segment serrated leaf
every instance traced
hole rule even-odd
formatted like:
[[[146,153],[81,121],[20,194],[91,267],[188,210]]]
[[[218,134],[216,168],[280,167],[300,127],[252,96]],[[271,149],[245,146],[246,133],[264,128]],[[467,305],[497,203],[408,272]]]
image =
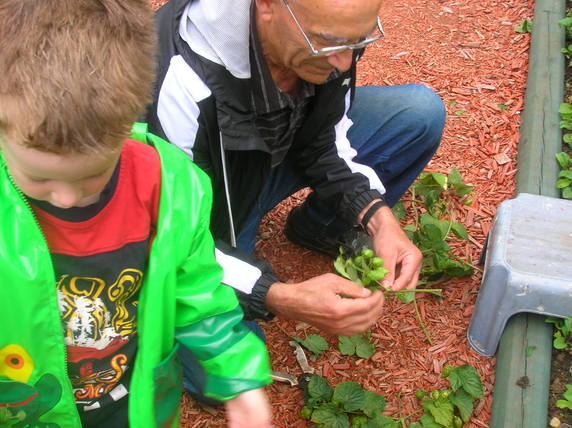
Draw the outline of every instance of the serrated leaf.
[[[326,380],[319,375],[313,374],[308,384],[308,395],[312,398],[327,401],[331,400],[333,394],[333,390]]]
[[[328,403],[326,403],[314,410],[311,417],[311,421],[315,423],[322,424],[329,428],[349,428],[349,419],[347,414],[333,405]]]
[[[351,339],[350,337],[344,336],[339,336],[338,339],[338,348],[341,354],[343,355],[350,356],[355,354],[356,348],[355,344],[354,343]]]
[[[451,229],[452,231],[455,235],[456,236],[461,239],[468,240],[469,238],[468,234],[466,230],[460,223],[454,222],[451,225]]]
[[[365,359],[369,359],[374,353],[375,348],[373,344],[371,343],[367,343],[361,342],[356,345],[356,355],[361,358]]]
[[[398,221],[404,219],[406,216],[406,211],[404,206],[402,202],[400,201],[399,201],[392,207],[392,211],[394,215]]]
[[[341,404],[346,411],[352,412],[362,408],[364,404],[364,390],[360,385],[352,381],[345,381],[347,382],[342,382],[336,385],[333,395],[333,402]]]
[[[376,415],[375,417],[364,424],[361,428],[399,428],[399,424],[391,418],[380,415]]]
[[[468,185],[464,184],[461,184],[454,186],[455,190],[455,194],[456,193],[458,197],[462,197],[472,192],[474,188],[475,187]]]
[[[423,428],[443,428],[443,426],[439,424],[436,423],[434,418],[429,413],[423,414],[420,419],[420,421],[422,424]]]
[[[449,173],[448,176],[448,181],[449,185],[458,185],[462,183],[462,179],[460,174],[458,170],[456,168],[452,168]]]
[[[468,422],[470,418],[473,411],[473,403],[474,399],[462,389],[460,389],[452,394],[451,393],[450,399],[453,404],[459,409],[459,413],[461,417],[464,422]]]
[[[384,410],[386,405],[386,401],[384,397],[371,391],[367,390],[364,393],[364,402],[361,408],[365,415],[371,418],[375,418],[375,417],[380,415]]]
[[[402,291],[398,291],[395,295],[399,300],[405,303],[411,303],[415,298],[415,294],[414,292]]]
[[[467,364],[465,364],[453,369],[450,374],[449,379],[454,390],[463,389],[473,398],[481,398],[483,395],[483,389],[481,380],[475,368]]]
[[[329,346],[327,342],[324,338],[317,334],[310,334],[303,340],[296,338],[294,339],[314,354],[318,356],[329,348]]]
[[[427,410],[433,417],[436,423],[440,424],[446,427],[452,426],[452,424],[454,413],[454,409],[453,405],[450,401],[446,400],[447,401],[431,400],[428,399],[423,401],[423,408]]]

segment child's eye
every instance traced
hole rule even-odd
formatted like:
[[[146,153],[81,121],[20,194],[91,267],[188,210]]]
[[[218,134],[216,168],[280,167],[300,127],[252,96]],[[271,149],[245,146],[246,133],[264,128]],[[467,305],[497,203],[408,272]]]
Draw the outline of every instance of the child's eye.
[[[48,181],[47,179],[33,177],[29,177],[29,180],[36,183],[42,183]]]

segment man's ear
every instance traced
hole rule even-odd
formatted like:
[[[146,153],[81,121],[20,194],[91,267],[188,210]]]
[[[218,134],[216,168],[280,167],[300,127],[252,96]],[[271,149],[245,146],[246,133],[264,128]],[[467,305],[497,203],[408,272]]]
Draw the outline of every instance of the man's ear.
[[[255,0],[256,13],[259,18],[264,21],[271,21],[273,16],[277,1],[273,0]]]

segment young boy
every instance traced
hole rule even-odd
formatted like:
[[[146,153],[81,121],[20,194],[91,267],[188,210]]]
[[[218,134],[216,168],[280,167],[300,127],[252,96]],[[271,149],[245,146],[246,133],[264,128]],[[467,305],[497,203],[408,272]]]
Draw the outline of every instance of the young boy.
[[[153,78],[153,44],[152,17],[145,0],[3,0],[0,5],[0,255],[0,426],[29,427],[136,427],[177,426],[182,377],[176,351],[179,342],[192,350],[207,372],[205,395],[225,402],[230,427],[268,427],[271,415],[262,387],[270,382],[268,359],[263,343],[241,324],[242,314],[232,289],[220,284],[222,272],[216,261],[208,224],[211,196],[208,178],[178,149],[147,133],[137,136],[147,144],[127,138],[132,124],[147,102]]]

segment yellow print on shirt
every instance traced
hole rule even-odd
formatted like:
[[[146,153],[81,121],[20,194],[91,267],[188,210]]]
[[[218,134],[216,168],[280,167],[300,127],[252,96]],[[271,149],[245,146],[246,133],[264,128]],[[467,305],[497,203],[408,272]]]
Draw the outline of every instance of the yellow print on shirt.
[[[140,270],[129,268],[122,270],[114,283],[108,285],[100,278],[85,277],[62,275],[57,284],[60,311],[65,328],[66,344],[101,349],[105,348],[115,337],[132,335],[136,329],[136,321],[137,301],[133,298],[142,286],[143,274]]]

